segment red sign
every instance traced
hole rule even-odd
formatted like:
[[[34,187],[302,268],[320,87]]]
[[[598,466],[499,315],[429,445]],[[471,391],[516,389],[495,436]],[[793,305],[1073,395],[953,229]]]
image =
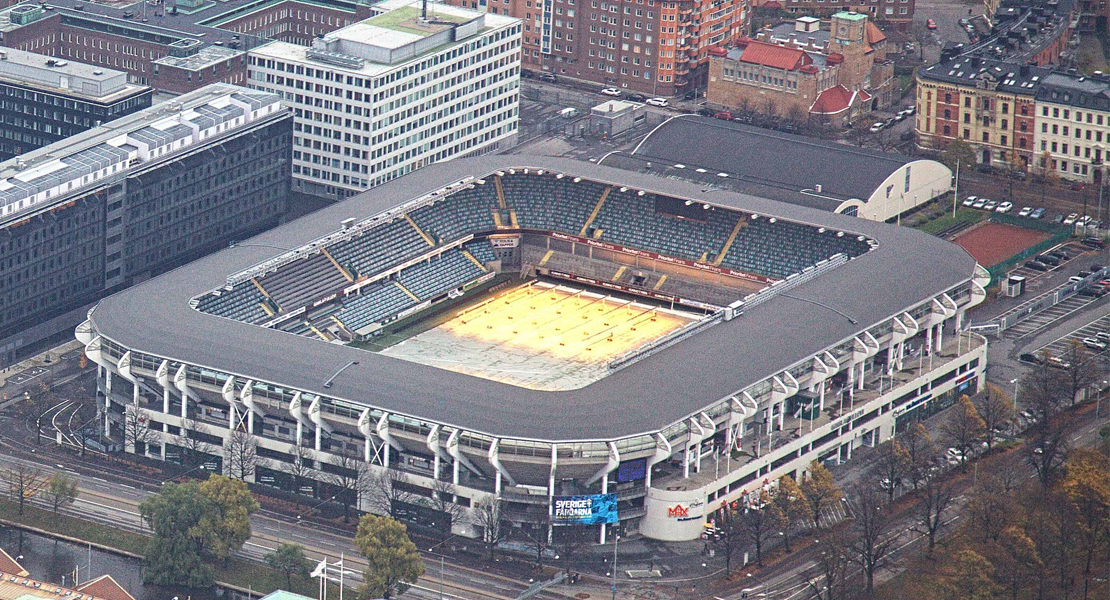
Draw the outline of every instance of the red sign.
[[[668,517],[675,518],[682,518],[689,517],[689,509],[680,505],[681,504],[677,504],[673,507],[668,509]]]

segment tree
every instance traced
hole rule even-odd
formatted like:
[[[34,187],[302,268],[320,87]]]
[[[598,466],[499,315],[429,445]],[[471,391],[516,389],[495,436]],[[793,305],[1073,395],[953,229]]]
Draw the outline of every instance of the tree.
[[[191,417],[183,419],[179,434],[174,440],[182,448],[181,465],[192,468],[205,463],[210,455],[214,455],[214,446],[204,441],[204,437],[208,435],[207,425]]]
[[[881,483],[885,480],[885,491],[887,492],[888,502],[893,502],[897,486],[901,485],[903,478],[910,476],[911,466],[911,459],[909,453],[903,448],[898,440],[893,438],[877,446],[877,455],[874,465],[875,476],[879,478]]]
[[[313,481],[316,470],[314,469],[315,455],[313,451],[298,445],[293,448],[293,462],[282,463],[282,470],[292,476],[294,489],[297,490],[297,498],[300,498],[300,490],[303,482],[308,481]]]
[[[549,534],[550,528],[550,516],[548,510],[542,510],[534,513],[533,518],[528,524],[529,526],[522,531],[530,550],[534,551],[536,564],[542,568],[543,562],[543,554],[551,546]]]
[[[559,526],[552,529],[552,538],[558,557],[562,557],[564,573],[569,577],[574,564],[574,560],[583,549],[591,544],[590,529],[576,526]]]
[[[145,454],[147,446],[155,437],[155,433],[150,427],[151,419],[148,411],[134,404],[129,404],[124,408],[123,423],[123,440],[126,449],[137,454]]]
[[[1020,516],[1020,507],[1016,506],[1013,497],[1005,490],[1000,478],[992,474],[984,474],[979,478],[978,483],[971,491],[968,512],[970,527],[980,535],[977,541],[983,544],[990,544],[996,542],[1006,528],[1014,524]]]
[[[777,490],[772,496],[772,503],[776,508],[783,533],[785,552],[791,552],[790,540],[792,530],[797,528],[805,522],[808,512],[805,496],[797,482],[792,476],[786,475],[779,478]]]
[[[265,560],[270,567],[286,575],[287,589],[292,589],[292,578],[306,579],[309,577],[311,564],[305,555],[303,546],[293,543],[282,543],[274,550],[265,556]]]
[[[56,514],[61,507],[70,505],[75,501],[78,496],[78,478],[75,476],[71,477],[68,473],[58,471],[53,473],[45,485],[43,492],[48,501]]]
[[[35,394],[32,406],[35,413],[36,435],[35,445],[41,444],[42,428],[42,422],[47,413],[55,406],[55,396],[52,383],[49,379],[44,378],[39,380],[39,386],[40,390]],[[30,398],[29,394],[25,391],[25,397]]]
[[[934,442],[922,423],[917,422],[912,424],[903,432],[899,436],[899,442],[906,452],[909,459],[909,467],[908,478],[915,492],[920,482],[927,476],[931,461],[936,451]]]
[[[851,556],[846,550],[844,537],[837,535],[833,535],[819,539],[819,546],[818,557],[816,561],[816,572],[806,578],[806,582],[816,600],[843,600],[848,597],[851,588],[848,584]]]
[[[986,383],[984,392],[975,399],[973,403],[979,415],[983,419],[988,451],[992,449],[997,434],[1010,427],[1016,415],[1013,405],[1013,399],[997,386],[991,383]]]
[[[1078,449],[1072,452],[1066,464],[1066,474],[1062,482],[1062,488],[1072,505],[1072,512],[1076,517],[1084,560],[1084,598],[1088,597],[1091,576],[1095,553],[1107,540],[1110,524],[1110,458],[1094,450],[1086,449]]]
[[[1068,436],[1070,429],[1062,418],[1050,417],[1037,422],[1031,429],[1024,448],[1026,461],[1034,470],[1043,489],[1047,490],[1062,468],[1070,448]]]
[[[257,444],[254,436],[243,430],[235,430],[225,443],[226,469],[229,477],[243,481],[253,478],[258,465]]]
[[[344,523],[348,522],[350,507],[355,504],[374,487],[374,480],[370,472],[368,464],[362,458],[345,453],[341,453],[332,457],[330,461],[331,468],[326,469],[328,483],[336,488],[336,498],[344,508]],[[385,513],[394,516],[394,510],[391,506]],[[391,481],[390,490],[395,487]]]
[[[388,599],[403,593],[424,574],[424,563],[415,545],[409,537],[405,525],[390,517],[384,517],[368,514],[361,517],[354,540],[355,545],[367,560],[368,566],[364,572],[365,594],[370,597]]]
[[[954,172],[957,170],[957,163],[961,169],[965,169],[975,164],[975,154],[970,144],[962,139],[956,138],[949,142],[942,154],[941,161]]]
[[[25,503],[38,495],[46,485],[47,480],[40,468],[22,463],[19,463],[11,467],[6,468],[4,472],[4,479],[8,492],[8,496],[11,501],[18,503],[18,514],[23,515]]]
[[[1094,356],[1078,338],[1071,338],[1060,357],[1066,366],[1063,370],[1064,378],[1067,383],[1067,388],[1070,404],[1074,405],[1078,398],[1080,392],[1095,383],[1100,376],[1097,361],[1093,360]]]
[[[852,561],[860,567],[865,577],[867,595],[873,594],[875,573],[886,564],[889,553],[895,542],[894,537],[889,535],[893,516],[892,511],[884,510],[884,506],[877,491],[870,487],[860,487],[848,496],[847,503],[852,519],[849,530],[846,546]]]
[[[778,530],[779,522],[775,508],[771,503],[771,496],[765,491],[760,491],[757,501],[738,510],[736,515],[732,517],[738,521],[739,531],[744,538],[755,548],[756,560],[759,567],[763,567],[762,554],[763,547],[770,537]]]
[[[992,600],[996,586],[991,578],[994,572],[994,567],[985,557],[971,549],[964,549],[957,552],[953,558],[953,575],[946,580],[944,597],[953,600]]]
[[[436,510],[445,514],[448,520],[449,529],[458,521],[462,514],[463,510],[462,506],[454,500],[456,491],[454,485],[449,481],[437,479],[433,486],[433,494],[431,500],[431,507]],[[548,521],[546,511],[544,511],[541,519],[543,519],[543,535],[546,545],[547,533],[547,525]],[[537,562],[541,562],[538,557]],[[540,550],[541,556],[543,550]]]
[[[1056,416],[1059,412],[1064,395],[1065,383],[1059,370],[1050,366],[1051,362],[1057,360],[1048,350],[1044,350],[1037,355],[1038,365],[1027,371],[1020,383],[1023,401],[1033,415],[1038,424],[1044,424]]]
[[[1034,577],[1037,571],[1043,568],[1043,563],[1038,555],[1035,543],[1021,527],[1011,526],[1002,531],[997,546],[1000,560],[995,561],[996,573],[1006,586],[1010,594],[1012,600],[1017,600],[1021,591]]]
[[[408,477],[404,472],[394,469],[383,469],[375,473],[369,474],[367,478],[366,491],[371,510],[379,514],[394,516],[397,509],[398,503],[411,503],[414,497],[408,490],[411,484]]]
[[[948,443],[958,451],[960,464],[966,469],[966,462],[972,450],[976,448],[984,436],[985,425],[983,420],[967,395],[963,395],[959,399],[948,418],[941,426],[941,430]]]
[[[831,472],[818,461],[812,461],[809,468],[809,476],[799,485],[802,491],[809,510],[809,516],[812,520],[815,529],[821,530],[820,519],[831,505],[843,497],[842,491],[834,484]]]
[[[935,548],[937,535],[944,523],[944,515],[953,502],[954,496],[952,487],[949,483],[935,477],[927,480],[921,490],[917,505],[917,523],[914,529],[927,537],[929,553]]]
[[[196,526],[198,534],[204,538],[207,551],[226,564],[234,552],[242,547],[251,536],[250,515],[259,509],[259,505],[251,495],[244,481],[218,475],[212,475],[199,486],[199,492],[208,500],[210,509]]]
[[[197,588],[211,586],[214,571],[201,559],[206,537],[197,526],[212,512],[211,501],[201,493],[197,482],[191,481],[183,484],[167,483],[159,493],[147,497],[140,505],[140,514],[154,534],[147,547],[145,554],[146,567],[143,573],[145,583],[164,586],[175,585]]]
[[[733,557],[737,554],[742,543],[745,538],[741,530],[741,519],[737,516],[738,503],[730,504],[726,502],[717,512],[718,516],[715,522],[720,537],[717,545],[724,554],[726,563],[725,572],[726,577],[730,576]]]
[[[508,531],[503,514],[503,501],[498,498],[491,498],[478,504],[474,513],[475,525],[481,530],[481,541],[487,547],[489,560],[493,560],[496,547],[507,537]]]

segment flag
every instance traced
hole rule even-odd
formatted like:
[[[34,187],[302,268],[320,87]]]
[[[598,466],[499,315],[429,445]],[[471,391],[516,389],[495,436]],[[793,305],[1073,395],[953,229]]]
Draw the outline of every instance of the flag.
[[[327,566],[326,558],[321,561],[311,573],[310,576],[314,578],[323,576],[326,570]]]

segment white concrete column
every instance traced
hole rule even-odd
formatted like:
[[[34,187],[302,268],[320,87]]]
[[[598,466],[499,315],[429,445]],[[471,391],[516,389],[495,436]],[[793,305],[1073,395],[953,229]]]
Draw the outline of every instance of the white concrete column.
[[[600,527],[599,544],[604,544],[606,537],[607,525],[603,522]],[[609,476],[607,472],[602,478],[602,494],[608,494],[608,486]],[[611,568],[615,568],[615,565],[610,565]]]
[[[937,325],[937,332],[935,337],[936,341],[936,349],[938,352],[942,350],[943,344],[944,326],[943,322]]]
[[[188,393],[187,370],[186,366],[182,365],[175,374],[174,379],[174,385],[180,393],[182,401],[180,415],[183,421],[188,418]]]
[[[670,458],[673,453],[673,449],[669,441],[660,433],[656,433],[656,446],[653,456],[648,460],[647,465],[645,481],[645,487],[650,489],[652,478],[652,469],[654,465]]]
[[[372,463],[372,446],[371,437],[374,433],[374,429],[371,425],[371,410],[368,408],[361,413],[357,423],[359,431],[364,437],[364,461],[368,463]],[[298,436],[300,432],[300,425],[298,421]]]
[[[926,327],[926,332],[925,345],[922,351],[927,355],[931,355],[933,352],[933,332],[934,326]]]

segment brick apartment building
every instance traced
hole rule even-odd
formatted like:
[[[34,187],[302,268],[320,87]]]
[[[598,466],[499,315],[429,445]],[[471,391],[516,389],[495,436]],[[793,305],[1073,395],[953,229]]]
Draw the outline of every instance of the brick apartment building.
[[[743,34],[748,16],[748,0],[449,0],[451,4],[517,17],[524,21],[522,66],[527,71],[555,74],[560,77],[657,96],[669,96],[704,86],[711,48],[723,46]]]
[[[818,18],[802,17],[795,24],[762,31],[755,39],[742,39],[729,49],[715,51],[711,62],[707,98],[711,105],[729,109],[733,108],[800,119],[807,116],[826,119],[839,125],[852,121],[865,112],[890,104],[893,82],[893,65],[886,55],[886,36],[862,13],[841,12],[832,16],[829,29],[821,30]]]

